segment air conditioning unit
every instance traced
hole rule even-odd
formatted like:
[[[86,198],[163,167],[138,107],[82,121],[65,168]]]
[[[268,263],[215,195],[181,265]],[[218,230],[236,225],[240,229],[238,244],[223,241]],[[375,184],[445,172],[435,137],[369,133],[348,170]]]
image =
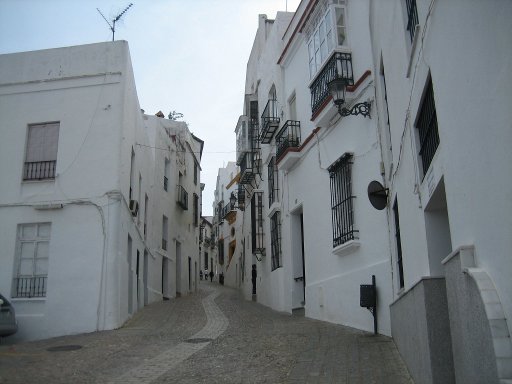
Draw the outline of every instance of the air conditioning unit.
[[[129,207],[130,210],[132,214],[132,216],[136,217],[138,213],[139,205],[138,201],[134,200],[130,200]]]

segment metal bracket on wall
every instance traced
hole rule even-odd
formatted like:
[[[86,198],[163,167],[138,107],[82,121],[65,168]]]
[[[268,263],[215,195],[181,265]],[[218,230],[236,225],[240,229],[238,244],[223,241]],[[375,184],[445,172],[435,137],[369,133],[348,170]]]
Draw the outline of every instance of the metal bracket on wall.
[[[374,318],[374,334],[377,334],[377,299],[376,284],[375,275],[372,275],[372,285],[360,285],[360,307],[366,307],[372,314]]]

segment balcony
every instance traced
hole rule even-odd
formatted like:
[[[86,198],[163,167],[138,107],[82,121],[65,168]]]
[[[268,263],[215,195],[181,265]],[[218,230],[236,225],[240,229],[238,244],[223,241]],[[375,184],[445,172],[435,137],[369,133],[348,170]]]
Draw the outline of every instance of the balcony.
[[[184,188],[183,186],[179,185],[177,187],[177,199],[176,201],[179,206],[184,210],[188,210],[188,193]]]
[[[287,120],[282,128],[276,136],[276,141],[277,149],[276,158],[278,159],[285,153],[288,148],[297,148],[301,145],[301,140],[300,121],[291,120]]]
[[[56,171],[56,160],[51,161],[26,162],[25,162],[24,166],[23,175],[23,180],[37,180],[54,179]]]
[[[254,158],[257,156],[252,152],[247,152],[243,158],[240,164],[240,179],[239,184],[248,184],[252,182],[255,178],[257,173],[259,175],[259,166],[261,162],[260,159]]]
[[[47,276],[36,276],[34,277],[24,277],[14,278],[13,286],[13,297],[21,298],[44,297],[46,296],[46,290]]]
[[[329,82],[336,78],[341,78],[345,79],[347,85],[354,85],[353,73],[352,66],[351,53],[338,52],[334,52],[330,58],[316,77],[310,87],[311,93],[311,103],[312,115],[315,116],[325,105],[331,97],[328,87]]]
[[[250,134],[249,124],[249,120],[247,116],[241,116],[239,117],[235,131],[236,133],[236,154],[237,164],[239,165],[242,160],[245,153],[252,151],[252,144],[251,140],[252,138]]]
[[[236,218],[236,210],[234,206],[231,202],[229,202],[223,207],[222,212],[222,218],[228,221],[229,224],[232,224]]]
[[[260,138],[262,144],[269,144],[271,141],[274,134],[278,128],[280,121],[278,109],[277,100],[269,99],[267,104],[261,116],[261,120],[262,126]]]

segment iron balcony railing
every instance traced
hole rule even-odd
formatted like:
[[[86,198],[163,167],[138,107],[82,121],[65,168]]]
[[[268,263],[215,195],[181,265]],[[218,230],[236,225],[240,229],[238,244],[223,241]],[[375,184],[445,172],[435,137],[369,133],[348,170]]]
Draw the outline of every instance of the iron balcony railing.
[[[272,138],[278,127],[280,122],[277,100],[273,99],[269,99],[265,108],[261,116],[261,143],[265,144],[269,144],[271,142]]]
[[[225,218],[230,212],[235,211],[235,209],[234,205],[231,204],[231,202],[229,202],[223,207],[222,212],[222,217]]]
[[[56,171],[56,160],[51,161],[26,162],[25,161],[23,175],[23,180],[35,180],[54,179]]]
[[[184,188],[182,185],[178,185],[177,188],[177,204],[184,210],[188,210],[188,193]]]
[[[295,148],[300,146],[301,142],[301,138],[300,121],[291,120],[287,120],[282,128],[276,136],[277,153],[276,154],[277,159],[289,148]]]
[[[311,93],[311,103],[312,113],[314,116],[330,96],[328,85],[329,82],[337,78],[342,78],[346,80],[346,85],[354,85],[351,53],[334,52],[314,81],[310,87]]]
[[[33,277],[22,277],[14,278],[13,297],[23,297],[27,298],[36,297],[46,297],[47,280],[47,276],[35,276]]]

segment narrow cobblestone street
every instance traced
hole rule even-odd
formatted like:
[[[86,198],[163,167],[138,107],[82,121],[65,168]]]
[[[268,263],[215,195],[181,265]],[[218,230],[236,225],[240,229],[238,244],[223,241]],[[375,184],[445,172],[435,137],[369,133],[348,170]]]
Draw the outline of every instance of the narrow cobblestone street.
[[[243,300],[237,291],[217,284],[201,281],[199,293],[150,305],[138,312],[122,329],[9,345],[6,340],[0,347],[0,383],[359,383],[383,383],[396,384],[412,382],[392,340],[384,336],[377,336],[349,328],[309,319],[302,316],[281,314],[255,303]]]

